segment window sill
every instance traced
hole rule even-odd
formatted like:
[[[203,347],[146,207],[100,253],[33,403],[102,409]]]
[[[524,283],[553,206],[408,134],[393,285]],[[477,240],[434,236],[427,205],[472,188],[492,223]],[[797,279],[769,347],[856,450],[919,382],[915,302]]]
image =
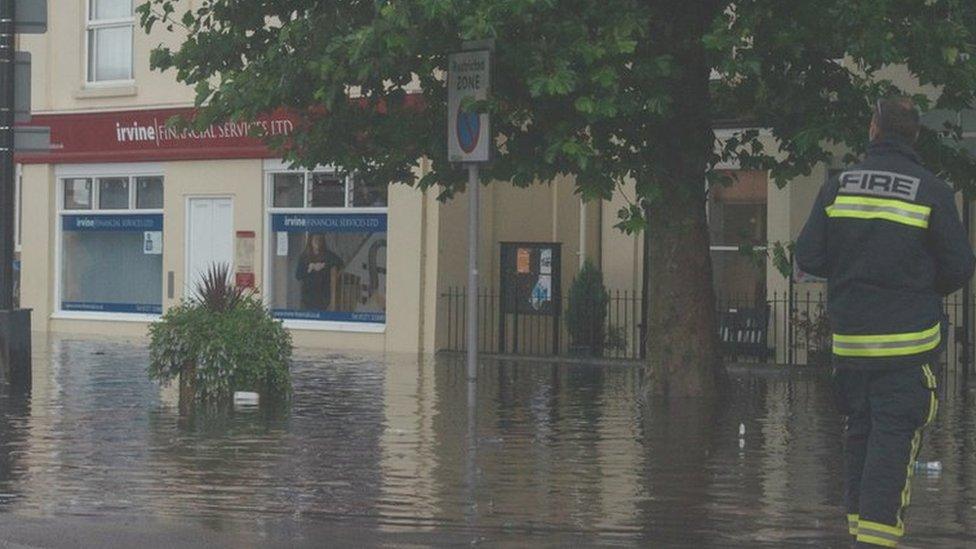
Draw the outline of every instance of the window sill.
[[[125,82],[116,84],[88,84],[74,92],[74,98],[79,99],[110,98],[137,96],[138,88],[134,83]]]
[[[53,320],[73,320],[96,321],[124,322],[143,323],[153,323],[161,319],[159,315],[116,313],[82,312],[72,311],[61,311],[53,313],[49,318]]]
[[[386,324],[350,323],[326,321],[304,320],[283,320],[283,325],[286,329],[295,330],[326,332],[370,333],[379,334],[385,333],[386,329]]]

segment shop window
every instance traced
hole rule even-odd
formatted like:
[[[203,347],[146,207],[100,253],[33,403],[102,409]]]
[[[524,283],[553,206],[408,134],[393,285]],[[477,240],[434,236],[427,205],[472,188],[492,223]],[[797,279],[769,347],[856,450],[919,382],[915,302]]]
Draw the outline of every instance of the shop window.
[[[355,187],[354,178],[333,172],[306,172],[271,173],[269,179],[272,206],[269,210],[270,224],[268,299],[275,317],[291,320],[326,321],[363,325],[383,325],[386,317],[386,276],[387,218],[385,192],[381,198],[374,196],[371,205],[359,204],[352,198]]]
[[[64,201],[63,206],[65,210],[87,210],[92,208],[92,179],[87,179],[77,178],[75,179],[66,179],[63,184],[64,192]]]
[[[113,209],[129,209],[129,182],[128,178],[102,178],[98,180],[99,192],[99,208],[104,210]]]
[[[87,41],[87,78],[89,83],[132,80],[133,68],[133,34],[134,22],[132,0],[88,0]]]
[[[361,182],[350,182],[352,188],[350,193],[352,197],[352,205],[356,207],[386,207],[388,200],[388,192],[389,186],[385,184],[381,185]]]
[[[163,179],[160,177],[135,177],[136,185],[136,209],[163,209]]]
[[[80,312],[162,314],[162,177],[105,177],[92,179],[86,178],[68,178],[62,180],[63,196],[61,219],[60,276],[60,310]]]
[[[280,173],[272,175],[273,193],[273,203],[274,207],[283,208],[300,208],[304,206],[303,197],[305,181],[305,174],[297,173]]]
[[[346,191],[345,178],[335,174],[325,173],[312,173],[310,182],[308,203],[310,207],[320,207],[329,208],[342,207],[346,206]]]
[[[732,300],[744,306],[750,302],[762,303],[766,298],[766,273],[765,262],[760,257],[746,255],[741,252],[742,245],[749,245],[761,250],[767,245],[767,178],[765,172],[751,171],[728,172],[734,182],[729,186],[714,186],[709,190],[708,214],[714,282],[717,295],[721,300]]]

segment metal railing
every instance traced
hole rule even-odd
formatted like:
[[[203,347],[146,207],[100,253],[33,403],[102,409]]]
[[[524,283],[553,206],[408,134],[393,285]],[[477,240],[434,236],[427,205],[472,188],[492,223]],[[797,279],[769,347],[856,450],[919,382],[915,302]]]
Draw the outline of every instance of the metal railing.
[[[564,297],[556,301],[562,313],[561,317],[519,314],[501,315],[501,298],[497,290],[484,289],[478,293],[479,325],[478,344],[480,353],[534,356],[575,356],[610,359],[640,360],[645,336],[641,326],[642,301],[638,293],[623,291],[608,291],[605,314],[599,328],[603,345],[579,346],[577,339],[593,341],[593,334],[572,334],[567,322],[568,300]],[[830,329],[825,317],[826,303],[823,294],[815,292],[773,293],[765,299],[744,295],[718,297],[716,307],[720,343],[727,361],[803,365],[825,364],[830,354]],[[965,334],[963,319],[963,300],[958,294],[946,299],[943,304],[949,327],[944,352],[941,357],[943,370],[960,371],[972,366],[972,359],[976,353],[973,334]],[[441,351],[466,352],[466,321],[467,303],[465,287],[456,287],[440,295]],[[976,310],[976,301],[968,310]]]
[[[569,302],[565,297],[557,298],[556,302],[562,314],[558,317],[528,314],[501,314],[501,295],[493,289],[482,289],[478,295],[478,310],[479,320],[478,349],[480,353],[537,356],[581,356],[610,359],[635,360],[641,357],[642,331],[640,327],[641,311],[641,298],[630,291],[608,291],[605,313],[601,315],[598,311],[586,311],[587,316],[603,318],[599,324],[572,332],[567,321],[567,309]],[[447,351],[466,352],[466,325],[467,301],[465,287],[456,287],[442,293],[439,306],[442,320],[442,348]]]
[[[757,315],[756,311],[766,310],[766,352],[742,352],[751,349],[721,336],[727,358],[739,361],[769,362],[793,365],[820,365],[829,355],[830,343],[830,329],[825,317],[826,303],[824,295],[816,292],[772,293],[764,302],[745,296],[724,296],[718,300],[719,319],[729,314]],[[947,338],[941,358],[941,366],[948,371],[961,371],[968,367],[972,369],[972,359],[975,350],[973,334],[967,334],[963,320],[963,298],[958,293],[943,300],[943,310],[948,322]],[[974,310],[975,301],[968,310]]]

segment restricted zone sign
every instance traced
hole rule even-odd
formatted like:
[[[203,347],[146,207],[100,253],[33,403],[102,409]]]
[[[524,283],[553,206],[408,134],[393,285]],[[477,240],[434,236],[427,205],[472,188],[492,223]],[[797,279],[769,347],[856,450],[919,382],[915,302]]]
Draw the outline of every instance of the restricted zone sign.
[[[488,98],[490,71],[490,50],[474,50],[449,55],[448,86],[449,90],[448,103],[448,153],[450,162],[472,163],[489,161],[490,132],[488,115],[469,111],[465,107],[472,101],[482,101]]]

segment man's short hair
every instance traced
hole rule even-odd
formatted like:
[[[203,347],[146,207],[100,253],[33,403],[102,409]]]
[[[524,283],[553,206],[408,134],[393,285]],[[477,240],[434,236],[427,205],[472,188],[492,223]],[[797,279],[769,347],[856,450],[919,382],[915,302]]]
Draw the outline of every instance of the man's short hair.
[[[880,99],[876,102],[874,117],[881,137],[899,139],[911,144],[915,142],[920,128],[920,115],[913,100],[906,96],[892,96]]]

